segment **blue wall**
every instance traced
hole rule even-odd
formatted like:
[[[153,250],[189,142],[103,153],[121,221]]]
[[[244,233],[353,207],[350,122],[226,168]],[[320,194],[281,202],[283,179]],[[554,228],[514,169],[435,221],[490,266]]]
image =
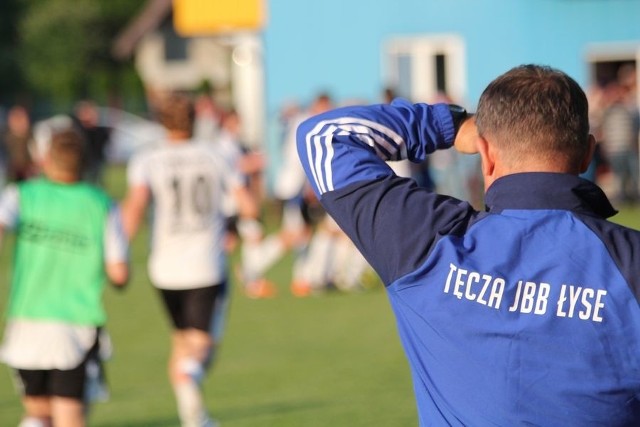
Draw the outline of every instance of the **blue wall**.
[[[264,34],[267,101],[268,112],[273,114],[285,100],[294,99],[307,103],[319,90],[328,90],[338,101],[353,98],[363,98],[373,102],[379,101],[382,87],[381,45],[388,37],[432,33],[458,33],[465,39],[469,104],[475,104],[483,88],[499,74],[518,64],[527,63],[544,63],[564,70],[585,86],[590,75],[585,60],[586,47],[592,43],[626,41],[640,43],[640,0],[385,0],[268,0],[268,23]]]

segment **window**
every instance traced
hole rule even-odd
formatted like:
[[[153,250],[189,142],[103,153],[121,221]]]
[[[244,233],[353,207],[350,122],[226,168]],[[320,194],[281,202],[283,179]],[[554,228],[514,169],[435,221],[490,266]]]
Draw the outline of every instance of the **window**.
[[[448,96],[454,102],[463,102],[466,95],[466,75],[464,45],[461,38],[455,35],[439,35],[435,36],[405,37],[390,39],[383,48],[383,64],[385,85],[395,88],[397,95],[415,101],[433,101],[444,95]]]
[[[639,71],[636,65],[640,60],[640,43],[634,42],[621,42],[617,43],[599,43],[588,46],[586,50],[586,61],[589,73],[588,89],[601,89],[620,78],[626,79],[628,84],[637,86],[639,79]],[[640,90],[636,93],[638,106],[640,104]]]

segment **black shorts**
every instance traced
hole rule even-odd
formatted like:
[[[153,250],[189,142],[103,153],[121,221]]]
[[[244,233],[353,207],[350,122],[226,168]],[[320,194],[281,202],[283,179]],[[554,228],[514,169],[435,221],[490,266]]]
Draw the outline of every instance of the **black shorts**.
[[[223,306],[227,296],[227,283],[226,281],[219,284],[200,288],[181,290],[173,290],[159,289],[161,295],[165,306],[172,320],[173,326],[177,329],[184,329],[193,328],[210,333],[213,327],[212,323],[216,316],[216,310]]]
[[[94,344],[83,361],[75,368],[68,370],[60,370],[56,369],[46,370],[28,370],[16,369],[18,379],[21,383],[22,392],[26,396],[56,396],[84,400],[88,377],[88,366],[91,365],[93,369],[97,369],[101,377],[104,373],[99,355],[99,340],[97,336]]]
[[[235,236],[239,235],[238,230],[238,224],[239,218],[237,215],[233,215],[225,218],[225,225],[224,227],[226,232],[230,234]]]

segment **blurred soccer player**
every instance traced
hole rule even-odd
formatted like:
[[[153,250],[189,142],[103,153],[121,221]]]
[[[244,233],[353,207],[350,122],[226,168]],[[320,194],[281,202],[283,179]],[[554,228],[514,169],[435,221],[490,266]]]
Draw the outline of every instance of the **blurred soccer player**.
[[[233,193],[240,217],[253,218],[257,217],[257,206],[244,186],[241,179],[211,145],[193,143],[192,136],[194,113],[192,102],[185,96],[171,93],[159,106],[159,120],[167,130],[168,140],[157,148],[136,154],[128,166],[128,192],[123,204],[123,212],[127,234],[133,238],[141,223],[146,209],[153,200],[152,244],[148,264],[150,278],[154,286],[158,288],[174,327],[169,373],[183,427],[216,425],[206,411],[201,390],[201,383],[211,361],[214,347],[220,342],[228,299],[228,276],[226,255],[224,246],[225,218],[222,200],[226,192]]]
[[[7,187],[0,201],[0,235],[8,229],[15,229],[17,234],[6,331],[0,354],[1,360],[16,370],[21,385],[25,415],[20,425],[24,427],[65,426],[73,427],[84,426],[92,388],[102,376],[100,357],[100,330],[106,319],[101,297],[107,278],[116,286],[123,286],[128,279],[127,242],[117,210],[103,191],[79,181],[85,142],[75,130],[66,129],[53,134],[48,152],[44,154],[42,168],[45,176]]]
[[[312,238],[326,239],[324,228],[315,226],[324,218],[324,211],[309,186],[297,155],[295,133],[299,124],[313,115],[322,113],[332,108],[333,102],[328,94],[322,92],[313,101],[307,110],[292,118],[283,142],[281,165],[278,171],[274,188],[274,196],[282,202],[283,208],[279,232],[263,238],[259,247],[245,246],[243,254],[245,260],[243,273],[247,282],[245,291],[249,297],[259,298],[271,294],[270,289],[265,287],[264,275],[289,249],[294,249],[296,257],[293,268],[290,288],[293,295],[303,297],[310,295],[313,290],[313,277],[321,277],[328,261],[327,256],[323,251],[309,251]],[[325,245],[313,245],[319,248]]]

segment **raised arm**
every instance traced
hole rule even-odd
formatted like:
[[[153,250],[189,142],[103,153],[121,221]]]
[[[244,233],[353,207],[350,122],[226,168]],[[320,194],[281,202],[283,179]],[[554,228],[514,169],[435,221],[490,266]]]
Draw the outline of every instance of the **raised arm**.
[[[298,126],[297,145],[301,161],[310,183],[325,208],[352,239],[386,284],[411,271],[422,263],[438,238],[475,213],[469,204],[419,188],[414,180],[397,177],[385,161],[407,159],[418,163],[435,150],[449,148],[453,145],[456,133],[451,112],[447,104],[412,104],[403,100],[397,100],[390,104],[348,107],[335,110],[313,117]]]
[[[397,100],[390,104],[346,107],[330,111],[307,120],[300,125],[297,132],[297,142],[300,158],[306,173],[317,195],[343,187],[358,181],[375,179],[394,174],[384,162],[408,159],[414,162],[419,162],[425,159],[426,155],[437,149],[448,148],[453,144],[455,135],[454,126],[448,105],[411,104],[403,100]]]

